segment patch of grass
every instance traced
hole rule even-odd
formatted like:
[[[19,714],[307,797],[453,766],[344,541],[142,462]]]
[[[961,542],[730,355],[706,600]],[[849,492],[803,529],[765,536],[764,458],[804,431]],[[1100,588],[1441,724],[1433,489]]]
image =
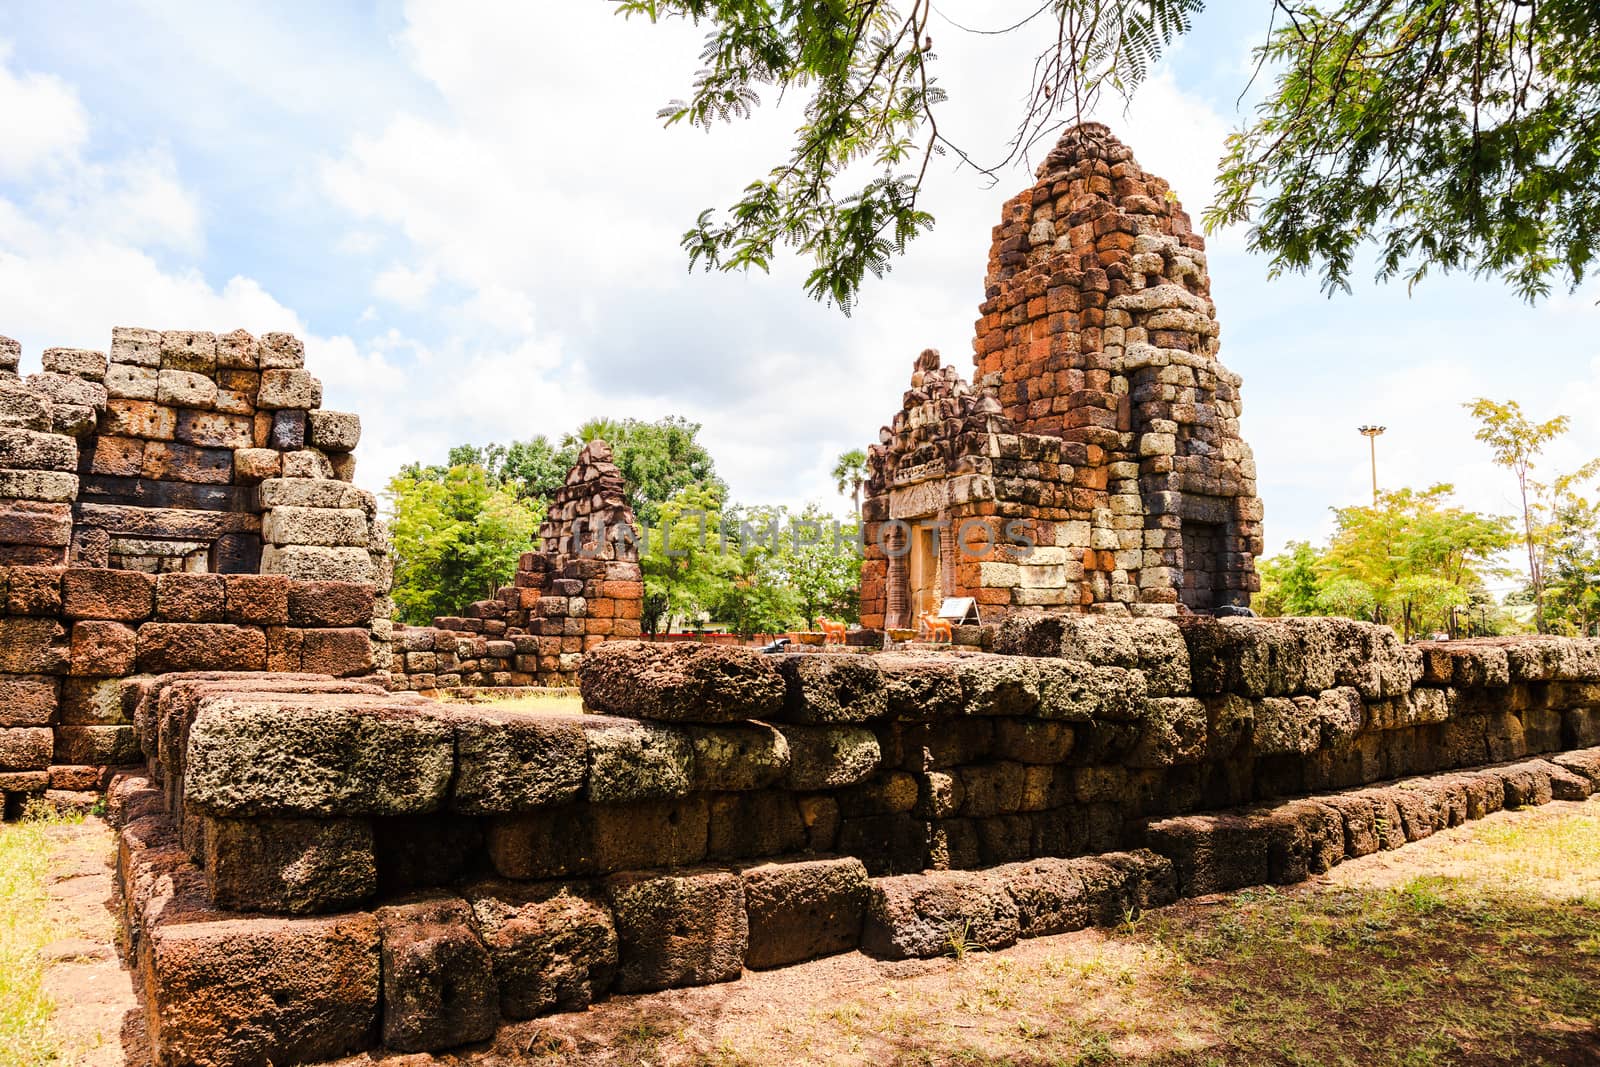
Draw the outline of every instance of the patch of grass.
[[[0,825],[0,1067],[35,1067],[52,1062],[59,1053],[59,1044],[48,1027],[54,1006],[43,988],[45,966],[40,950],[61,935],[50,913],[47,880],[51,844],[47,833],[51,824],[81,821],[81,816],[61,817],[43,805],[29,804],[18,822]]]

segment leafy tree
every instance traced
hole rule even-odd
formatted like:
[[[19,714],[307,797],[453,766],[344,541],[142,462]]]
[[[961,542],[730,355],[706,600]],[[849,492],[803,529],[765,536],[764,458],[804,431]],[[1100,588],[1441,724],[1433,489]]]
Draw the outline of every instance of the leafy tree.
[[[793,628],[802,613],[798,594],[785,581],[780,565],[783,529],[787,526],[787,511],[781,507],[735,508],[728,509],[726,531],[730,548],[739,554],[739,574],[732,582],[723,601],[716,609],[716,616],[736,633],[745,634],[781,632]]]
[[[577,457],[577,448],[566,445],[557,446],[542,434],[525,441],[513,441],[508,445],[493,443],[484,446],[462,445],[449,449],[448,460],[449,466],[476,465],[483,468],[492,484],[506,486],[521,499],[550,500],[561,486]]]
[[[645,593],[642,609],[642,629],[654,635],[677,618],[689,619],[709,615],[718,605],[725,603],[732,583],[739,573],[739,555],[725,550],[721,542],[722,518],[721,492],[715,487],[693,483],[676,491],[659,509],[657,520],[645,527],[640,565],[644,575]]]
[[[1557,278],[1575,287],[1594,258],[1600,234],[1600,6],[1586,0],[1258,0],[1267,34],[1256,56],[1273,81],[1253,120],[1229,140],[1208,227],[1249,221],[1249,246],[1270,256],[1274,271],[1320,271],[1325,290],[1347,290],[1358,249],[1375,248],[1380,281],[1402,276],[1413,284],[1433,269],[1502,276],[1528,300],[1547,294]],[[767,269],[783,247],[813,260],[806,290],[849,311],[867,275],[879,276],[934,220],[922,201],[923,181],[933,156],[946,153],[987,176],[1024,159],[1062,124],[1090,113],[1107,87],[1127,98],[1204,7],[1204,0],[1046,0],[1013,26],[966,28],[940,15],[939,32],[1036,33],[1041,46],[1008,148],[999,160],[975,160],[942,133],[937,112],[946,92],[935,76],[933,3],[917,0],[619,0],[624,16],[690,19],[709,31],[690,95],[659,112],[666,123],[700,127],[752,118],[766,95],[804,98],[805,115],[786,158],[748,185],[726,213],[706,210],[682,239],[691,264],[722,270]]]
[[[1480,425],[1474,437],[1491,447],[1495,462],[1515,474],[1520,497],[1523,540],[1527,555],[1529,580],[1534,604],[1536,629],[1546,633],[1546,563],[1557,532],[1557,516],[1581,500],[1574,493],[1579,484],[1600,475],[1600,460],[1592,461],[1575,471],[1545,483],[1531,477],[1537,460],[1547,445],[1561,437],[1570,428],[1570,419],[1562,414],[1541,423],[1528,419],[1516,401],[1500,403],[1480,397],[1467,406]]]
[[[1566,492],[1555,502],[1552,518],[1545,528],[1547,574],[1546,623],[1550,629],[1578,636],[1600,635],[1600,506],[1567,487]]]
[[[801,626],[812,626],[821,614],[853,621],[859,619],[859,592],[861,557],[857,544],[858,528],[855,524],[836,526],[834,520],[814,505],[810,505],[790,522],[777,563],[778,577],[796,594]]]
[[[541,501],[520,499],[511,489],[493,483],[482,466],[464,464],[451,467],[438,478],[403,472],[391,480],[387,489],[393,508],[392,534],[396,561],[393,594],[402,621],[420,623],[461,610],[473,600],[486,598],[513,575],[518,555],[525,550],[545,511]]]
[[[839,494],[852,497],[853,513],[859,519],[861,511],[861,490],[867,479],[867,456],[863,449],[853,449],[840,454],[831,472]]]
[[[1454,487],[1442,483],[1419,492],[1407,488],[1380,494],[1377,506],[1346,507],[1335,511],[1336,530],[1321,566],[1327,580],[1318,602],[1330,607],[1336,597],[1348,604],[1370,602],[1372,621],[1393,623],[1407,641],[1414,633],[1437,629],[1454,634],[1458,626],[1455,609],[1468,605],[1472,589],[1481,588],[1495,556],[1514,542],[1508,520],[1462,509],[1447,503]],[[1355,584],[1333,585],[1333,579]]]
[[[684,488],[699,484],[714,490],[719,499],[726,495],[726,486],[717,475],[711,454],[697,438],[702,426],[678,416],[668,416],[649,423],[636,419],[615,420],[598,417],[583,424],[578,431],[563,438],[562,447],[576,450],[596,438],[604,439],[611,446],[615,463],[623,475],[629,500],[641,524],[651,526],[659,520],[662,506]]]
[[[1318,603],[1321,581],[1317,571],[1319,556],[1317,550],[1307,541],[1291,541],[1280,555],[1259,562],[1258,567],[1262,585],[1261,591],[1252,597],[1252,608],[1261,616],[1297,616],[1321,614]]]

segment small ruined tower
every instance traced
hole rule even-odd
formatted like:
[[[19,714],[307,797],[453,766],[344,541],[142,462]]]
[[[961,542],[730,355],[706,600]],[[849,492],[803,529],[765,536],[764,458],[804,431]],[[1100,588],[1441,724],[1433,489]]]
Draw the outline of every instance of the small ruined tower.
[[[1171,614],[1245,604],[1258,585],[1253,562],[1262,549],[1253,457],[1239,434],[1239,378],[1217,362],[1219,332],[1202,243],[1166,181],[1143,172],[1130,151],[1101,124],[1087,123],[1068,130],[1038,169],[1036,184],[1006,203],[993,242],[974,345],[975,379],[962,412],[931,407],[924,381],[947,373],[923,355],[904,409],[871,452],[866,509],[868,553],[863,582],[863,619],[904,627],[926,606],[928,582],[915,589],[918,574],[937,573],[948,595],[973,596],[991,620],[1022,606],[1112,613]],[[920,524],[947,525],[983,515],[1022,523],[1033,551],[1002,544],[976,561],[946,533],[930,541],[914,532]],[[977,440],[961,415],[980,403],[988,419],[988,441]],[[944,554],[932,562],[915,558],[921,542]]]

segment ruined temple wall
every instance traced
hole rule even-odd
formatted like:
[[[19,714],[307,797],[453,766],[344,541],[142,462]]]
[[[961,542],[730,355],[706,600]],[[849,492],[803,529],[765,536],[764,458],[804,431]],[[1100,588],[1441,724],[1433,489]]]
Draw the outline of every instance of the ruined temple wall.
[[[586,445],[553,500],[535,538],[538,550],[521,554],[512,583],[498,590],[495,597],[469,605],[461,616],[437,617],[431,627],[404,627],[397,630],[391,689],[429,691],[456,687],[575,686],[582,653],[609,639],[639,637],[643,592],[636,519],[626,501],[623,477],[612,462],[609,446],[599,441]]]
[[[1006,654],[759,654],[736,648],[613,643],[588,653],[581,676],[589,715],[516,714],[440,704],[357,682],[292,675],[152,678],[138,689],[136,714],[151,774],[112,795],[123,828],[120,879],[161,1063],[204,1049],[214,1063],[307,1062],[374,1047],[423,1052],[489,1038],[501,1021],[578,1008],[609,993],[695,985],[854,948],[893,958],[944,953],[953,925],[983,947],[1121,918],[1126,910],[1242,885],[1296,881],[1349,857],[1396,846],[1504,806],[1587,796],[1600,782],[1600,749],[1533,758],[1600,743],[1600,642],[1534,638],[1401,647],[1390,629],[1339,620],[1099,620],[1062,616],[1012,620],[995,639]],[[306,966],[271,967],[290,952]],[[1246,803],[1244,812],[1191,817]]]

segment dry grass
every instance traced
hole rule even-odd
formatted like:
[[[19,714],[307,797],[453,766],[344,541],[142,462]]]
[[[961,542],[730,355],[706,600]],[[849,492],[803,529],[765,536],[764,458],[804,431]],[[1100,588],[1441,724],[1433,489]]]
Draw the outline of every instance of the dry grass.
[[[575,692],[566,690],[554,691],[548,694],[520,691],[511,695],[496,695],[493,690],[481,690],[477,695],[469,699],[441,695],[438,699],[445,702],[470,707],[478,707],[486,710],[543,713],[581,714],[584,710],[582,698]]]
[[[31,1067],[58,1062],[62,1044],[48,1025],[55,1006],[45,989],[46,961],[42,949],[69,933],[69,927],[50,906],[48,883],[52,846],[51,827],[81,820],[57,816],[45,809],[30,808],[21,821],[0,826],[0,1067]]]
[[[493,1049],[467,1062],[791,1067],[795,1064],[892,1065],[1043,1065],[1133,1062],[1196,1065],[1600,1064],[1600,799],[1498,815],[1400,850],[1344,865],[1320,882],[1285,890],[1259,889],[1134,917],[1121,928],[1028,941],[1002,953],[967,952],[962,959],[886,965],[855,954],[746,978],[737,984],[612,1000],[586,1013],[511,1026]]]

